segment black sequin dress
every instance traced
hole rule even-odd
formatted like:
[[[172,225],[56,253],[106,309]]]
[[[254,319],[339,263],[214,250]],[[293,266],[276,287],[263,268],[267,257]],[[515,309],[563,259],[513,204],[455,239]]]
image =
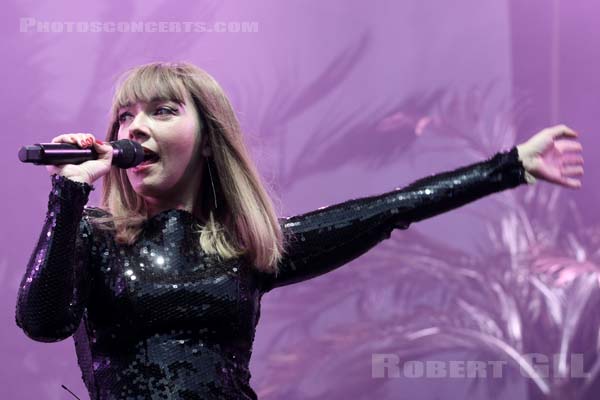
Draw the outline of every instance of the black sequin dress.
[[[375,196],[354,199],[300,215],[279,220],[290,243],[277,276],[260,272],[241,259],[219,262],[199,249],[196,218],[188,211],[173,209],[164,211],[148,219],[139,240],[131,247],[116,244],[110,231],[100,230],[90,222],[93,217],[106,215],[102,209],[85,206],[92,186],[53,175],[46,218],[37,244],[31,256],[18,293],[16,322],[32,340],[48,342],[58,341],[73,335],[82,376],[92,399],[257,399],[250,385],[249,364],[262,295],[274,288],[306,280],[337,268],[363,254],[390,235],[395,228],[405,229],[413,222],[442,213],[492,193],[525,183],[524,170],[515,148],[498,154],[488,160],[419,180],[406,187]]]

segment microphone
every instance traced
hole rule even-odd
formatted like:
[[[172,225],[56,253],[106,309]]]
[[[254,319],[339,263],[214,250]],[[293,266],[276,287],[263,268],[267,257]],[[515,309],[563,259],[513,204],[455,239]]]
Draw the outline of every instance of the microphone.
[[[36,165],[51,165],[74,164],[80,164],[86,161],[98,159],[98,154],[93,147],[84,149],[74,144],[66,143],[38,143],[33,145],[21,147],[18,154],[20,161],[26,163],[32,163]],[[108,142],[113,148],[113,152],[112,165],[124,169],[135,167],[141,163],[147,158],[152,158],[151,154],[145,154],[141,144],[131,140],[124,139]]]

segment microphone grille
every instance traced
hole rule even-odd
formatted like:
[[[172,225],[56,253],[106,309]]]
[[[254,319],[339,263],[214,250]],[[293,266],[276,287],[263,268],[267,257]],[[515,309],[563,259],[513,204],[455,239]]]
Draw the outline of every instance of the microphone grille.
[[[113,156],[113,165],[125,169],[134,167],[140,164],[144,159],[144,154],[142,145],[140,143],[127,139],[118,140],[110,142],[113,148],[118,151]]]

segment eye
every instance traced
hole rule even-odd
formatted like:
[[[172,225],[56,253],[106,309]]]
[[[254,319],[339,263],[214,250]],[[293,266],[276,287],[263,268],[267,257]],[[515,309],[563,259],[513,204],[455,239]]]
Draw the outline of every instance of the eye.
[[[155,110],[155,114],[160,115],[167,115],[171,114],[171,115],[175,114],[176,111],[169,107],[161,106],[163,107],[159,107]],[[133,115],[129,112],[122,112],[118,117],[118,118],[119,123],[124,123],[128,117],[133,117]]]
[[[171,115],[175,113],[175,112],[176,111],[169,107],[161,106],[163,107],[158,107],[155,112],[156,113],[160,115],[166,115],[164,112],[168,113],[166,114],[171,114]]]
[[[131,113],[127,112],[126,112],[119,114],[118,119],[119,123],[123,123],[124,122],[126,117],[129,116],[131,116]]]

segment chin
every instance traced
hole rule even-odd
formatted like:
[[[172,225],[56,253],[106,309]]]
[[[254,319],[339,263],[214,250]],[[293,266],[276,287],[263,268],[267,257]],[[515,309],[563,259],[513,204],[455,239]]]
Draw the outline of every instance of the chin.
[[[134,191],[139,195],[145,197],[161,197],[161,194],[164,194],[164,190],[159,186],[149,185],[145,184],[141,184],[139,185],[134,187]]]
[[[132,185],[134,190],[138,195],[148,197],[154,197],[159,198],[167,195],[173,186],[165,182],[148,182],[145,180],[141,180]]]

